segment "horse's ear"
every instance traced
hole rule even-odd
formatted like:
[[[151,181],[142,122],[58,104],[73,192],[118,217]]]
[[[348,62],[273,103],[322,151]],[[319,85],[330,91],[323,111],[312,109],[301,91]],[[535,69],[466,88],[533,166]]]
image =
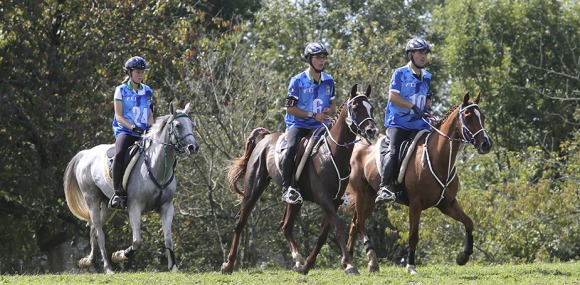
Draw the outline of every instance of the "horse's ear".
[[[350,98],[354,98],[357,94],[358,88],[358,84],[354,84],[351,90],[351,94]]]
[[[369,84],[365,93],[367,97],[370,97],[371,91],[372,89],[370,84]]]
[[[173,101],[172,101],[168,103],[169,106],[168,106],[170,110],[170,114],[172,114],[173,116],[174,112]]]
[[[480,91],[477,96],[474,102],[477,104],[479,104],[481,97],[482,94],[481,91]]]
[[[183,111],[184,114],[188,114],[190,110],[190,103],[188,102],[185,107]]]
[[[463,102],[463,106],[467,106],[469,103],[469,92],[468,92],[464,95]]]

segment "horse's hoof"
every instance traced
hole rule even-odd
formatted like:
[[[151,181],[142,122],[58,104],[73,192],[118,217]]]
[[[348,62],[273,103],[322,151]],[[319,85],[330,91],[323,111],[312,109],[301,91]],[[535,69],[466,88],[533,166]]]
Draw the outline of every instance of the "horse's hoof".
[[[111,258],[113,262],[118,263],[123,262],[129,259],[125,256],[124,250],[120,250],[118,251],[113,253]]]
[[[308,270],[305,269],[305,266],[301,266],[295,265],[292,270],[298,273],[303,275],[307,275],[308,274]]]
[[[359,272],[356,267],[352,266],[354,267],[347,268],[345,271],[347,275],[351,275],[358,276],[360,275]]]
[[[457,254],[456,261],[457,264],[461,266],[465,265],[469,260],[469,255],[468,255],[464,252],[459,252],[461,253]]]
[[[115,273],[112,269],[106,268],[104,273],[107,275],[111,275]]]
[[[372,249],[367,252],[368,270],[371,273],[378,273],[380,270],[378,261],[376,257],[376,252]]]
[[[80,259],[78,263],[79,268],[84,269],[88,268],[92,266],[92,259],[88,257],[83,257],[85,258]]]
[[[411,265],[407,264],[406,269],[406,271],[412,275],[418,274],[417,270],[416,272],[416,267],[415,265]]]
[[[223,263],[221,267],[221,273],[224,274],[232,274],[233,269],[234,268],[228,265],[230,264],[226,263]]]
[[[179,272],[179,270],[177,266],[175,264],[171,269],[170,271],[175,273]]]

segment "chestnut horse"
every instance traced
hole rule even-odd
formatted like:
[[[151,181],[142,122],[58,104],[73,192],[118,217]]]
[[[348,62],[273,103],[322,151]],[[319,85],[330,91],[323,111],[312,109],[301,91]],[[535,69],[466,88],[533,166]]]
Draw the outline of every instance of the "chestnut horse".
[[[369,86],[364,94],[357,93],[357,84],[352,87],[351,96],[342,106],[331,124],[332,126],[323,137],[323,143],[318,144],[318,151],[309,158],[297,183],[304,200],[315,202],[321,207],[323,214],[323,223],[322,230],[315,247],[304,263],[296,245],[292,233],[293,226],[302,204],[291,205],[287,203],[283,220],[280,224],[280,228],[287,240],[295,263],[293,270],[302,274],[307,274],[313,265],[322,246],[326,241],[329,225],[332,227],[342,251],[347,274],[357,275],[359,274],[347,250],[345,235],[340,223],[337,213],[338,206],[342,203],[342,196],[346,188],[350,171],[349,163],[353,150],[352,145],[357,142],[357,135],[361,136],[370,141],[376,137],[378,130],[373,117],[373,108],[369,101],[371,87]],[[230,274],[233,270],[242,231],[255,205],[272,178],[276,184],[281,185],[282,181],[281,173],[276,165],[275,155],[277,142],[282,133],[270,133],[267,129],[257,128],[248,137],[244,154],[230,165],[228,180],[231,190],[242,197],[241,207],[234,223],[234,231],[232,243],[226,262],[222,264],[221,273]],[[243,179],[243,189],[238,189],[237,183]],[[259,135],[265,137],[256,144],[256,140]]]
[[[473,251],[473,222],[465,213],[456,198],[459,186],[459,178],[455,169],[456,157],[462,144],[467,143],[474,145],[479,154],[485,154],[491,151],[492,143],[484,127],[484,116],[478,105],[481,95],[480,93],[474,101],[470,101],[468,92],[464,97],[461,105],[456,106],[450,110],[433,130],[420,136],[407,164],[402,181],[396,187],[395,192],[404,193],[397,197],[397,202],[405,204],[409,207],[409,249],[406,270],[412,274],[416,274],[415,257],[421,212],[431,207],[436,207],[444,214],[464,224],[466,235],[466,240],[463,251],[458,254],[456,260],[457,264],[462,265],[466,264]],[[365,229],[365,222],[375,208],[375,200],[381,177],[377,170],[376,156],[381,139],[370,147],[356,145],[351,160],[352,169],[348,188],[350,204],[349,208],[354,210],[347,246],[351,254],[358,234],[362,237],[368,260],[368,268],[370,272],[379,272],[379,267],[375,251]]]

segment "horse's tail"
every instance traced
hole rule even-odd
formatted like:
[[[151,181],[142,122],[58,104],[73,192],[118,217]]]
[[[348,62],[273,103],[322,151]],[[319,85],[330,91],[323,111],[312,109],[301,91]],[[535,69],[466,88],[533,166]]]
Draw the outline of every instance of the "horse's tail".
[[[228,176],[227,178],[231,191],[243,197],[244,193],[238,188],[237,182],[244,177],[249,159],[256,145],[256,140],[257,136],[264,136],[270,134],[271,132],[264,128],[255,128],[250,134],[247,140],[245,148],[245,153],[240,157],[233,160],[229,167]]]
[[[64,180],[64,188],[67,204],[72,213],[78,218],[86,221],[90,221],[90,217],[88,207],[79,186],[76,176],[75,171],[77,167],[79,161],[83,155],[82,151],[75,155],[71,161],[69,162],[65,171]]]

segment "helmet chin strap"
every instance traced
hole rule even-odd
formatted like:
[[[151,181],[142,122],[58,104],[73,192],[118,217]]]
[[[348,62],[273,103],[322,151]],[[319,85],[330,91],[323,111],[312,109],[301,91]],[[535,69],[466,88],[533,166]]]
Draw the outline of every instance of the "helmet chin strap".
[[[414,60],[414,58],[412,54],[410,56],[412,64],[416,67],[420,69],[423,69],[424,68],[424,64],[423,66],[419,66]]]
[[[320,73],[324,70],[324,67],[321,69],[320,70],[315,68],[312,63],[312,57],[310,57],[308,63],[309,61],[309,65],[313,68],[315,72]]]

